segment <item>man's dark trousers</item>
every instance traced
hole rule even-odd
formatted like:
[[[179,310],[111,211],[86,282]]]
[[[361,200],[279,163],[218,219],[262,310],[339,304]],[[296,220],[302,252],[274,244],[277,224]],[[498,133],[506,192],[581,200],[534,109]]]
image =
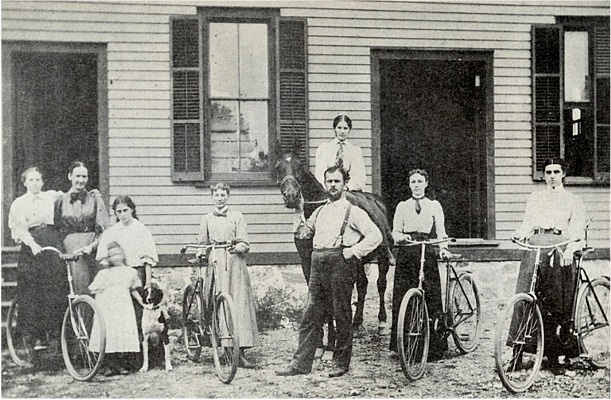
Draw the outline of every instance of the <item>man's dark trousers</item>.
[[[323,334],[322,328],[328,314],[328,310],[332,309],[336,325],[336,347],[333,358],[337,366],[347,370],[350,364],[352,349],[352,314],[351,301],[355,269],[353,259],[348,261],[344,260],[341,249],[315,250],[312,255],[312,264],[306,309],[301,322],[298,348],[293,357],[290,367],[305,373],[310,373],[315,354],[317,345],[321,343]]]

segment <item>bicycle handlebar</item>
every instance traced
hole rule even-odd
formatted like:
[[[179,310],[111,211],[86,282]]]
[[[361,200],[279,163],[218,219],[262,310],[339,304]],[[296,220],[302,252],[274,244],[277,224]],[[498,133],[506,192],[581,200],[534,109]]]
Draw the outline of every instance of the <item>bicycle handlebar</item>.
[[[77,261],[82,254],[80,253],[63,253],[58,249],[52,246],[46,246],[41,248],[41,251],[51,251],[57,253],[62,260],[67,261]]]
[[[183,246],[180,251],[181,254],[185,254],[188,249],[205,250],[209,249],[222,248],[229,248],[235,246],[235,241],[230,241],[232,242],[227,242],[223,244],[188,244]]]
[[[574,239],[566,240],[566,241],[554,244],[546,245],[532,245],[521,241],[515,238],[512,238],[511,241],[516,244],[520,246],[529,250],[537,250],[542,249],[540,250],[550,249],[563,246],[566,245],[570,243],[581,241],[583,239]]]
[[[395,244],[398,246],[402,246],[406,247],[424,244],[425,245],[431,245],[438,244],[446,242],[454,242],[457,240],[454,238],[445,238],[441,239],[438,239],[422,241],[417,241],[409,239],[406,239],[406,243]]]

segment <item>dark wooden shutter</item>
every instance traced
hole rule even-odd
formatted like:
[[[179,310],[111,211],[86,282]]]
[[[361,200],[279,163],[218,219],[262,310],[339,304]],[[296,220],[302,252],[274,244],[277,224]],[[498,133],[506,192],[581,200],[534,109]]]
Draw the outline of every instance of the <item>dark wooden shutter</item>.
[[[202,128],[201,85],[202,81],[201,58],[201,34],[200,21],[195,18],[177,18],[171,20],[172,50],[171,54],[172,68],[172,179],[179,181],[194,181],[203,180],[203,151]]]
[[[562,120],[561,90],[562,84],[560,43],[561,37],[561,29],[557,26],[534,26],[532,33],[533,112],[533,178],[537,180],[543,179],[544,161],[550,157],[563,156],[563,149],[561,132]]]
[[[596,160],[595,179],[599,181],[609,181],[610,171],[610,113],[609,109],[610,99],[610,32],[608,27],[595,28],[594,34],[595,38],[595,53],[594,57],[595,61],[596,117]]]
[[[304,164],[308,166],[307,113],[307,61],[306,24],[304,19],[287,19],[281,18],[279,22],[279,115],[280,119],[279,124],[280,129],[279,134],[280,144],[284,150],[290,149],[295,141],[301,146],[300,158]]]

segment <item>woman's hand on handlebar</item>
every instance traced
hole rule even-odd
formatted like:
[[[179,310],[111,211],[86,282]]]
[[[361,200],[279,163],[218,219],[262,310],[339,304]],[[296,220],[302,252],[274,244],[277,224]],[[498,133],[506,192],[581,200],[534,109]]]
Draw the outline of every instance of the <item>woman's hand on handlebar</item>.
[[[73,253],[76,254],[83,255],[81,254],[89,255],[92,253],[93,249],[92,245],[91,244],[82,247],[74,251]]]
[[[404,244],[411,240],[413,240],[412,239],[411,235],[402,233],[393,233],[393,238],[395,239],[395,243],[398,244]]]
[[[443,247],[440,250],[439,254],[442,259],[448,259],[452,257],[453,255],[447,248]]]
[[[32,242],[29,246],[31,250],[33,255],[37,255],[41,253],[42,249],[42,247],[34,241],[32,241]]]
[[[242,242],[237,242],[239,243],[234,244],[228,248],[229,253],[239,254],[243,254],[247,252],[249,248],[248,247],[246,243]]]

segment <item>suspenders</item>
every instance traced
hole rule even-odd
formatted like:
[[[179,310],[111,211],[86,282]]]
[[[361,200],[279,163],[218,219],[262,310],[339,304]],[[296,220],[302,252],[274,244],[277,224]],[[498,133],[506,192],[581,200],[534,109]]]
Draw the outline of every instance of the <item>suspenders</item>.
[[[346,228],[348,224],[351,211],[353,205],[349,203],[345,213],[344,219],[341,227],[339,235],[337,238],[334,244],[337,244],[337,239],[340,241],[340,246],[343,246],[343,236],[345,232]],[[320,206],[315,212],[316,213],[315,220],[317,220],[318,216],[318,215],[324,206]]]
[[[351,211],[352,205],[353,204],[348,204],[341,229],[340,232],[339,237],[341,245],[343,246],[343,236],[348,223]]]

